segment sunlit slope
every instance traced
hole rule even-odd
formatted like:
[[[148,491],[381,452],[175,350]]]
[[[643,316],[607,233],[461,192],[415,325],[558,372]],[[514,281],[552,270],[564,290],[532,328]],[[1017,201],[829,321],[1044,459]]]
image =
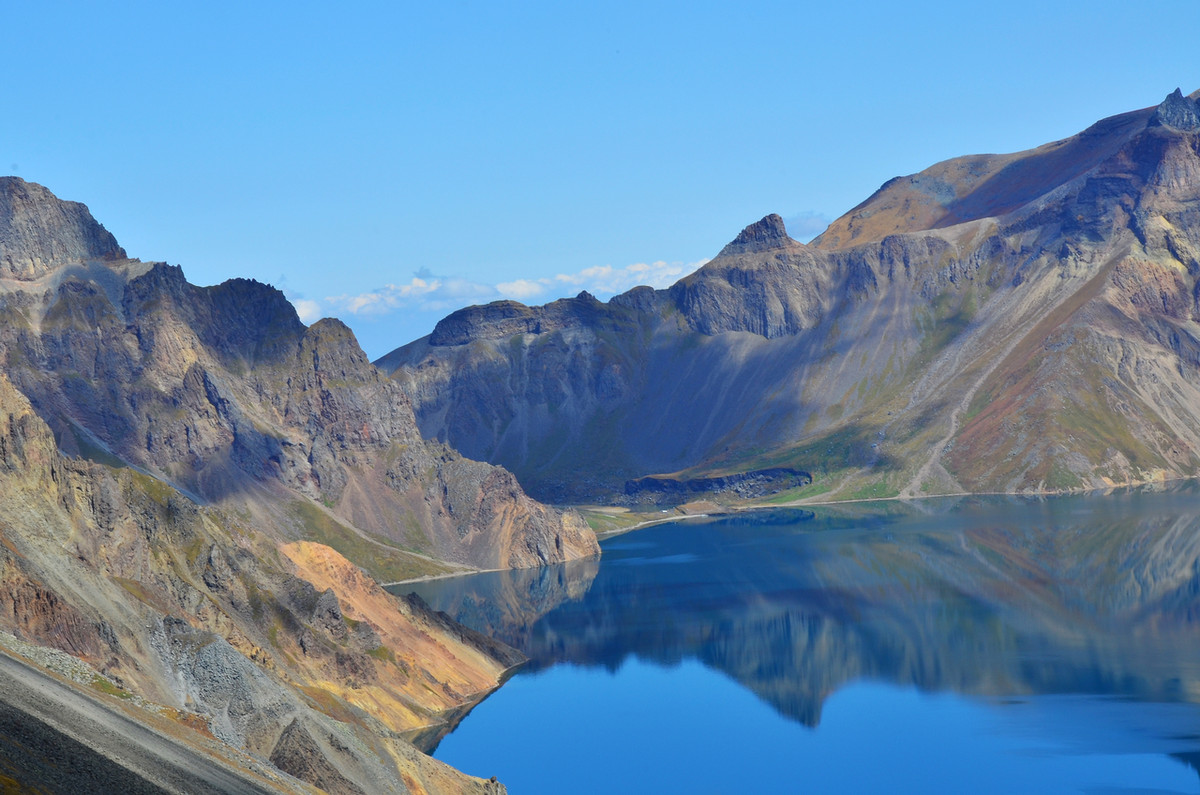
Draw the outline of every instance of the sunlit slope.
[[[527,498],[510,474],[422,440],[404,390],[371,366],[350,329],[333,318],[306,327],[280,291],[252,280],[234,279],[207,288],[188,283],[180,267],[129,259],[81,204],[59,200],[44,188],[13,177],[0,179],[0,289],[0,358],[7,374],[51,428],[62,451],[113,465],[133,466],[201,500],[252,513],[261,526],[290,538],[305,538],[329,544],[385,580],[436,572],[455,567],[490,568],[531,565],[596,553],[595,543],[577,515],[547,508]]]
[[[1068,140],[1019,154],[956,159],[886,186],[807,247],[789,238],[778,215],[753,223],[703,268],[666,290],[635,289],[604,304],[585,294],[538,308],[508,302],[463,310],[441,321],[433,335],[397,350],[378,362],[408,389],[423,433],[446,441],[467,455],[504,464],[536,495],[561,499],[638,499],[625,481],[656,473],[687,480],[778,468],[812,474],[813,483],[775,498],[818,495],[844,498],[966,491],[1061,490],[1192,476],[1200,465],[1200,327],[1196,323],[1200,241],[1200,112],[1195,99],[1175,93],[1159,107],[1113,117]],[[949,187],[923,190],[934,177]]]

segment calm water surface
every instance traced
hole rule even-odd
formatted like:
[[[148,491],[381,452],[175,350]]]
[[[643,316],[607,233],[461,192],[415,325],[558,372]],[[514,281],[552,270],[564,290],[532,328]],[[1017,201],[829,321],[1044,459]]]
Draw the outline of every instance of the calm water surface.
[[[1200,491],[1187,487],[1174,491],[1032,501],[996,498],[766,512],[658,526],[610,539],[601,559],[538,570],[488,574],[424,584],[418,591],[433,606],[526,652],[531,664],[465,718],[438,746],[434,756],[477,776],[496,776],[514,792],[1049,792],[1128,793],[1200,792]]]

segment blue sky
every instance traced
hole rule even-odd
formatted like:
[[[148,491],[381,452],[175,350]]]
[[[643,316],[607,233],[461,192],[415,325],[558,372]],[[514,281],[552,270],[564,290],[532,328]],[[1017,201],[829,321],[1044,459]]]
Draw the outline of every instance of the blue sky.
[[[537,304],[587,288],[602,298],[641,282],[664,286],[712,256],[744,226],[773,211],[785,217],[794,236],[805,240],[891,178],[964,153],[1016,151],[1073,134],[1101,117],[1156,103],[1177,86],[1188,92],[1200,87],[1200,1],[964,3],[760,3],[745,9],[726,3],[448,3],[89,3],[9,3],[4,13],[6,111],[0,130],[0,171],[44,184],[62,198],[85,202],[132,256],[182,265],[191,282],[210,285],[235,276],[256,278],[283,288],[307,317],[338,315],[354,329],[372,358],[430,331],[435,320],[459,306],[508,296]]]

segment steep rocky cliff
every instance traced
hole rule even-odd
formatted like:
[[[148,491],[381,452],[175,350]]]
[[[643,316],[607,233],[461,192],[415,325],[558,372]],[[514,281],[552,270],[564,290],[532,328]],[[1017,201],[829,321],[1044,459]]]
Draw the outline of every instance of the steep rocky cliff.
[[[813,474],[812,484],[788,493],[840,498],[975,491],[1061,490],[1194,476],[1200,469],[1200,140],[1197,98],[1176,91],[1159,106],[1104,119],[1078,135],[1022,153],[963,157],[890,181],[807,246],[790,239],[777,215],[751,225],[704,267],[665,291],[637,288],[602,305],[586,296],[540,307],[471,308],[445,319],[433,336],[398,349],[378,362],[409,390],[422,431],[471,456],[505,465],[538,497],[617,499],[626,481],[657,473],[685,480],[786,467]]]
[[[528,499],[509,474],[421,439],[407,394],[370,364],[347,327],[333,319],[305,328],[282,292],[242,278],[204,289],[187,283],[180,267],[129,260],[81,205],[58,201],[43,188],[9,178],[0,181],[0,256],[11,263],[37,263],[0,281],[0,351],[8,376],[50,426],[64,451],[109,463],[136,467],[204,501],[238,506],[290,537],[324,539],[384,579],[454,565],[479,568],[520,567],[597,553],[596,542],[578,515],[551,510]]]
[[[86,207],[81,203],[59,201],[45,187],[14,178],[0,180],[0,278],[30,280],[44,276],[58,264],[99,260],[112,261],[124,259],[126,254],[109,232],[92,218]]]
[[[117,706],[135,697],[146,709],[119,708],[206,755],[243,768],[242,752],[270,760],[280,770],[331,792],[451,791],[486,792],[491,784],[465,777],[417,752],[401,738],[405,732],[428,731],[495,687],[519,654],[449,623],[417,602],[393,599],[331,548],[310,543],[281,546],[240,515],[212,507],[201,507],[171,487],[129,468],[117,469],[60,455],[49,429],[5,375],[0,375],[0,628],[39,646],[62,650],[92,667],[81,684],[114,697]],[[7,776],[21,782],[21,768]]]
[[[43,665],[46,647],[75,657],[74,685],[117,698],[95,714],[129,714],[240,775],[248,764],[284,791],[373,792],[502,792],[502,785],[467,777],[425,756],[406,740],[442,731],[497,685],[521,655],[432,613],[420,601],[389,596],[376,581],[479,568],[525,567],[595,555],[599,547],[578,513],[554,510],[529,499],[510,473],[421,439],[407,394],[370,364],[347,327],[333,319],[306,328],[279,290],[240,278],[207,289],[190,285],[179,267],[131,260],[81,204],[60,201],[43,187],[4,177],[0,187],[0,644]],[[22,768],[1,760],[5,783],[21,782]],[[94,763],[113,787],[122,774],[102,759]],[[46,737],[87,743],[44,722]],[[129,785],[160,786],[131,768]],[[15,719],[34,726],[52,712]],[[5,715],[21,712],[0,693]]]

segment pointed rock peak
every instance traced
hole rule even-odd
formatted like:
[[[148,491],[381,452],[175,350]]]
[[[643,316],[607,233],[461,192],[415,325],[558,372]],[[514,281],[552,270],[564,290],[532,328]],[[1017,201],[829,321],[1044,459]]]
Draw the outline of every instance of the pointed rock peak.
[[[320,319],[304,330],[304,335],[320,344],[330,344],[339,345],[352,342],[357,346],[357,340],[352,330],[344,322],[337,318],[328,317]]]
[[[1200,107],[1194,99],[1184,96],[1178,87],[1157,108],[1150,121],[1150,126],[1163,126],[1182,131],[1192,131],[1200,129]]]
[[[15,177],[0,177],[0,277],[24,280],[34,280],[62,265],[99,260],[125,259],[126,255],[111,234],[93,218],[85,205],[61,200],[43,186]]]
[[[770,214],[759,221],[746,227],[734,240],[722,249],[721,256],[767,251],[796,243],[787,234],[783,219],[777,214]]]

